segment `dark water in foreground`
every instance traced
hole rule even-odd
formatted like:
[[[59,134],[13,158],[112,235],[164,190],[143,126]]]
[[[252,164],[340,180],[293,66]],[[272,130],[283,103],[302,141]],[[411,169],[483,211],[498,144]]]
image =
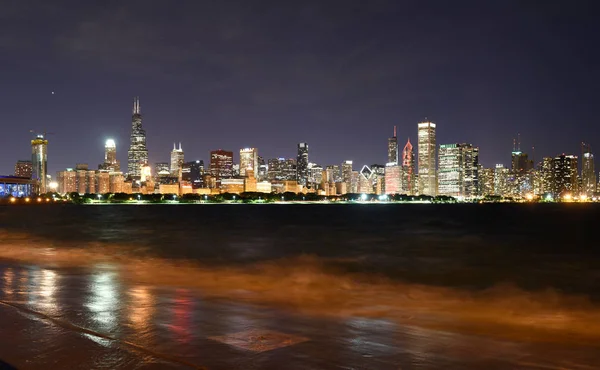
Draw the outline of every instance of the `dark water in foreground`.
[[[61,250],[90,252],[110,250],[117,258],[158,257],[172,261],[181,260],[192,261],[209,266],[249,266],[272,261],[283,267],[293,267],[295,259],[301,256],[313,257],[319,268],[332,268],[335,273],[358,273],[381,276],[404,282],[478,290],[509,283],[529,291],[536,291],[552,288],[565,293],[582,294],[594,300],[600,299],[600,207],[595,205],[297,205],[78,206],[34,207],[0,207],[0,231],[7,242],[0,255],[14,252],[13,247],[44,245],[60,255]]]
[[[68,271],[74,286],[60,290],[70,303],[96,293],[93,305],[103,313],[115,299],[114,285],[127,292],[121,306],[149,298],[148,290],[173,289],[215,297],[319,317],[385,320],[428,328],[511,340],[562,343],[596,343],[600,335],[600,248],[597,229],[600,224],[600,206],[590,204],[490,205],[332,205],[298,204],[288,205],[17,206],[0,207],[0,283],[0,300],[16,302],[17,281],[27,282],[22,293],[37,286],[43,299],[46,279],[53,284],[62,271]],[[78,309],[63,311],[42,299],[41,313],[61,318]],[[92,273],[91,292],[79,294],[77,275]],[[119,332],[105,323],[95,328],[102,332]]]

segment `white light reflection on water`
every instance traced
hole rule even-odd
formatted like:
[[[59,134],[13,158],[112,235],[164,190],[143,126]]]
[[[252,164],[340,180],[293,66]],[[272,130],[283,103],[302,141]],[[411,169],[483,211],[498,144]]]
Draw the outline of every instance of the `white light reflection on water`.
[[[117,312],[119,303],[118,290],[119,287],[115,272],[104,271],[91,276],[91,283],[89,287],[91,297],[85,305],[91,312],[91,317],[98,325],[98,329],[106,333],[112,333],[118,326],[118,321]]]
[[[3,292],[6,298],[11,298],[13,294],[14,290],[13,289],[14,273],[12,268],[7,268],[4,272],[3,279],[4,281]]]
[[[366,357],[393,355],[397,350],[397,344],[395,338],[395,332],[398,326],[390,320],[354,317],[346,321],[348,325],[348,335],[349,349]]]
[[[59,313],[60,309],[57,304],[56,295],[57,287],[59,286],[58,282],[59,278],[58,274],[51,270],[45,269],[36,273],[42,277],[40,283],[39,288],[35,290],[39,292],[39,300],[37,303],[38,309],[43,309],[46,313],[53,314]]]
[[[128,292],[130,299],[130,304],[128,309],[129,315],[129,320],[136,331],[141,332],[147,331],[150,328],[151,320],[154,310],[154,298],[150,291],[147,287],[135,287]]]

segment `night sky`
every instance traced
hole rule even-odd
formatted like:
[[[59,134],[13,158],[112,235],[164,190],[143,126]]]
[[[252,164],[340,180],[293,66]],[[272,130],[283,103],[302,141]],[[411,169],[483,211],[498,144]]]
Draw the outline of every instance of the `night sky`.
[[[598,115],[600,76],[600,33],[593,1],[402,1],[398,0],[340,1],[165,1],[98,1],[0,0],[0,174],[12,174],[16,159],[30,159],[29,129],[49,132],[49,174],[85,162],[95,169],[103,160],[103,143],[108,137],[116,140],[119,159],[125,168],[130,131],[132,98],[139,94],[151,163],[168,161],[173,141],[182,142],[187,160],[208,159],[210,150],[221,148],[239,153],[240,147],[257,147],[262,157],[295,157],[297,142],[309,142],[311,161],[326,165],[354,159],[356,166],[386,162],[387,140],[396,124],[401,147],[408,137],[416,144],[417,123],[427,117],[438,124],[438,143],[469,142],[480,147],[480,161],[487,167],[499,162],[509,166],[512,139],[520,132],[524,152],[536,146],[536,160],[563,152],[579,153],[582,139],[600,150]]]

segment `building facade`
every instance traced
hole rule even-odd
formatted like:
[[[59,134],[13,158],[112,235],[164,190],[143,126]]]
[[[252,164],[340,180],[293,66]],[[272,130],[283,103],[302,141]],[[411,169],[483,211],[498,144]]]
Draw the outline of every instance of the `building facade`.
[[[239,175],[242,177],[246,177],[246,171],[249,169],[253,171],[253,175],[258,169],[258,156],[256,148],[244,148],[240,150],[240,158]]]
[[[37,188],[40,194],[44,194],[48,191],[47,186],[47,151],[48,141],[45,137],[45,134],[39,134],[31,141],[32,151],[32,174],[31,178],[39,183]]]
[[[594,160],[594,156],[591,151],[591,146],[586,144],[582,144],[583,149],[582,164],[581,175],[582,185],[581,194],[590,197],[592,197],[596,191],[597,182],[596,177]]]
[[[21,177],[31,179],[32,177],[32,172],[33,168],[32,161],[28,160],[19,160],[15,165],[15,170],[14,175],[18,177]]]
[[[181,146],[181,143],[179,143],[179,147],[177,149],[175,142],[172,149],[170,156],[170,170],[171,176],[175,176],[177,177],[181,176],[181,171],[183,170],[184,158],[184,152]]]
[[[401,192],[405,194],[412,195],[417,194],[416,176],[415,165],[415,159],[414,150],[409,138],[403,149],[401,161],[402,169]]]
[[[426,121],[418,123],[418,165],[419,193],[421,194],[433,196],[437,195],[436,153],[436,123]]]
[[[148,164],[148,152],[146,144],[146,133],[142,126],[142,117],[140,107],[139,97],[135,97],[133,105],[132,126],[130,138],[130,147],[128,153],[128,176],[134,179],[140,179],[141,173],[141,167]]]
[[[401,184],[402,176],[402,167],[397,163],[390,162],[386,164],[385,171],[385,194],[398,194],[403,193]]]
[[[298,184],[302,186],[307,187],[309,184],[308,177],[309,179],[308,168],[309,161],[308,152],[308,143],[299,143],[297,150],[297,162],[296,166],[297,172],[297,180]]]
[[[215,179],[216,185],[218,188],[221,184],[220,180],[234,177],[233,176],[233,152],[220,149],[219,150],[211,151],[210,156],[210,163],[209,172],[211,176]]]
[[[398,142],[397,137],[396,126],[394,126],[393,136],[389,138],[388,139],[388,158],[387,163],[398,163]]]
[[[553,158],[553,194],[555,198],[563,197],[568,194],[575,195],[578,190],[578,178],[577,174],[578,170],[578,156],[562,154]]]
[[[112,139],[108,139],[105,143],[105,153],[104,162],[100,169],[107,170],[111,172],[120,172],[120,164],[117,159],[116,142]]]

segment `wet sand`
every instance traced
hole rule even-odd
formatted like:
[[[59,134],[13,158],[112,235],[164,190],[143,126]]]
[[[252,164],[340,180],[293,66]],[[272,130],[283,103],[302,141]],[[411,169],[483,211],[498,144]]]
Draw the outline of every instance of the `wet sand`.
[[[143,285],[122,278],[118,270],[109,267],[85,268],[50,268],[13,264],[0,264],[0,370],[4,363],[18,369],[66,368],[71,369],[161,369],[178,368],[223,369],[417,369],[596,369],[600,364],[600,348],[594,345],[572,344],[559,338],[549,342],[533,341],[526,337],[509,340],[487,335],[474,335],[401,323],[381,317],[375,318],[322,316],[224,298],[208,298],[198,290],[184,288]]]

